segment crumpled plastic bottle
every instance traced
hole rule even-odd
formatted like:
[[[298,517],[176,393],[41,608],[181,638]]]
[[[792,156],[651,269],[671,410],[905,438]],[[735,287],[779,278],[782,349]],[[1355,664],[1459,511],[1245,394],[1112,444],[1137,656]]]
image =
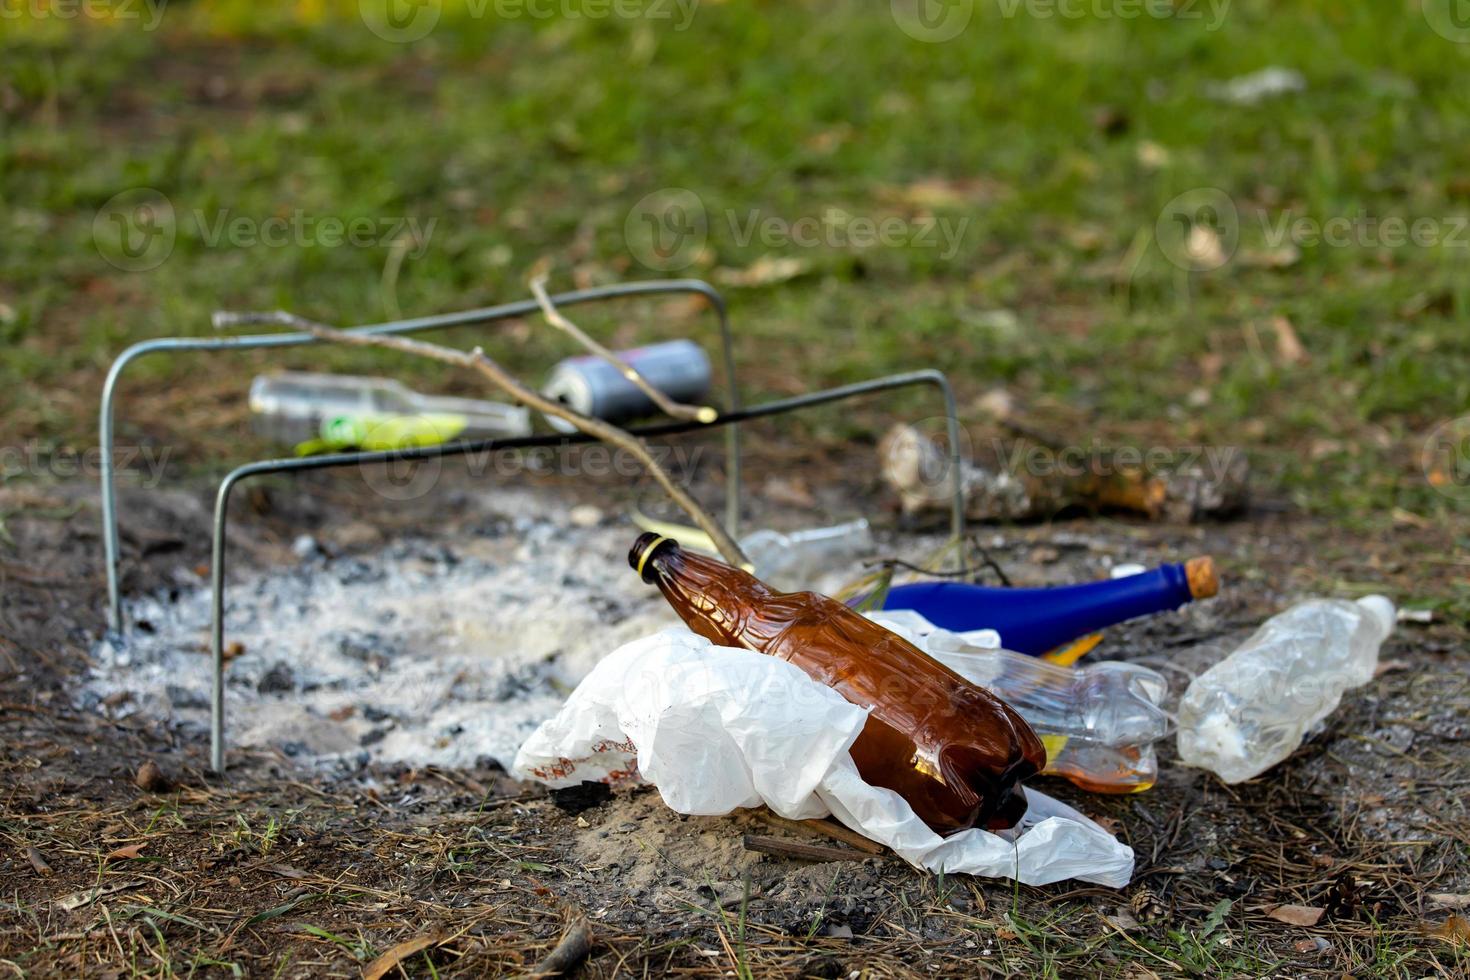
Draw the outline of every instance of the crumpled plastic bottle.
[[[1374,595],[1355,600],[1321,599],[1305,601],[1270,619],[1234,653],[1191,681],[1178,711],[1178,751],[1183,764],[1209,769],[1229,784],[1250,779],[1286,759],[1301,743],[1308,731],[1336,708],[1344,691],[1367,683],[1375,673],[1379,649],[1396,622],[1394,605],[1384,596]]]
[[[1172,721],[1163,706],[1168,694],[1167,680],[1155,670],[1136,664],[1110,660],[1072,669],[997,647],[1000,638],[990,629],[958,633],[938,627],[911,610],[869,611],[868,617],[907,638],[939,662],[1004,699],[1030,723],[1048,751],[1046,773],[1061,776],[1089,791],[1114,794],[1140,792],[1157,782],[1155,743],[1168,736]]]

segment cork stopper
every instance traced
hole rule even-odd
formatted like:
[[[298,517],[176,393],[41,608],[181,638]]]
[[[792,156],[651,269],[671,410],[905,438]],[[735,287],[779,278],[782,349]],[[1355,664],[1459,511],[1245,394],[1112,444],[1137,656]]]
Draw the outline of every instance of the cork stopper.
[[[1219,589],[1219,581],[1217,572],[1212,558],[1207,555],[1190,559],[1185,563],[1185,573],[1192,598],[1201,599],[1215,596]]]

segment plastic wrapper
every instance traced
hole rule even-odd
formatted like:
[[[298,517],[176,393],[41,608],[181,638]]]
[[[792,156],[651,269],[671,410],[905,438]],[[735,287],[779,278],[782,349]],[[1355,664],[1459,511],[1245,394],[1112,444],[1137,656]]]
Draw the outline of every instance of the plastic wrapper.
[[[1073,878],[1119,889],[1131,879],[1134,852],[1076,810],[1028,788],[1029,811],[1018,829],[1000,835],[973,828],[942,838],[922,822],[899,794],[863,782],[848,751],[866,722],[866,711],[782,660],[744,650],[719,647],[683,628],[673,628],[628,644],[611,653],[580,684],[557,715],[542,724],[522,746],[513,767],[518,775],[561,788],[589,781],[619,782],[640,779],[656,786],[666,804],[681,814],[714,815],[765,804],[784,818],[805,819],[834,815],[845,825],[890,848],[914,866],[936,871],[1013,878],[1034,886]]]

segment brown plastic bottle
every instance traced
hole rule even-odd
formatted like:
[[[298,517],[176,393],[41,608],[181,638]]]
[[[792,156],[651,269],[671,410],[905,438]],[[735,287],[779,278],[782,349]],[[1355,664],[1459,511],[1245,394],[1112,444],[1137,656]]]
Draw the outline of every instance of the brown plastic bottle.
[[[940,835],[979,826],[998,830],[1014,826],[1027,808],[1017,783],[1045,768],[1046,752],[1027,722],[1001,700],[933,660],[906,641],[836,601],[812,592],[776,593],[750,574],[717,560],[685,552],[674,540],[646,532],[633,544],[628,561],[646,583],[655,584],[691,630],[720,645],[746,648],[782,658],[859,706],[870,708],[869,719],[850,752],[866,782],[896,791],[908,801],[917,815]]]

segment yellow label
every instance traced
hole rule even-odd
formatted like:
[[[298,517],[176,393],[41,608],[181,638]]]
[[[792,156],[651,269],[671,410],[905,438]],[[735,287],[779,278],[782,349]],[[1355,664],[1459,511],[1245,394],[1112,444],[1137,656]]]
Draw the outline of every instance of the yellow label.
[[[324,419],[321,425],[321,438],[297,445],[297,455],[309,455],[320,452],[352,448],[373,451],[393,450],[441,444],[454,438],[464,430],[468,421],[465,416],[445,412],[413,415],[376,415],[370,414],[337,416]]]

